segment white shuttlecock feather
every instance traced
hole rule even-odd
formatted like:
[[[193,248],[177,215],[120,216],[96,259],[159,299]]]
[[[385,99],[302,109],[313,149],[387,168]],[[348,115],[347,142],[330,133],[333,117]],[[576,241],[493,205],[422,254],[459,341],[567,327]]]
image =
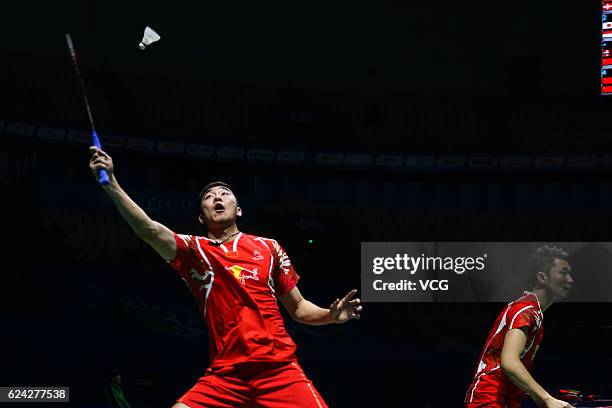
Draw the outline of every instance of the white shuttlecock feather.
[[[144,34],[142,39],[140,43],[139,42],[139,47],[141,50],[145,50],[149,45],[157,41],[161,38],[153,29],[147,26],[144,31]]]

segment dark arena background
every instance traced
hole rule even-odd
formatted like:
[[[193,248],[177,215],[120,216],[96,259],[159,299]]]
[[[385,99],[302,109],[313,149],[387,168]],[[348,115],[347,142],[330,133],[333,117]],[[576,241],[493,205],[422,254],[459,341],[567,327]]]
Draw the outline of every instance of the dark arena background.
[[[2,4],[0,76],[0,160],[3,243],[0,264],[0,386],[70,386],[70,403],[35,406],[103,407],[106,370],[113,367],[121,371],[125,396],[133,408],[170,407],[203,373],[209,362],[208,335],[191,295],[177,274],[132,233],[88,170],[90,128],[64,40],[67,31],[73,37],[97,127],[124,189],[154,218],[177,232],[205,234],[197,222],[199,189],[211,180],[224,179],[234,186],[245,214],[238,227],[245,232],[279,239],[302,277],[300,291],[315,303],[326,306],[347,290],[360,287],[360,242],[373,241],[612,241],[612,96],[601,96],[601,2],[398,2],[208,2],[192,3],[21,2]],[[320,327],[303,326],[285,317],[288,330],[297,343],[300,362],[330,407],[461,407],[486,336],[503,303],[366,303],[360,321]],[[535,363],[535,377],[549,392],[567,388],[612,395],[612,307],[609,303],[558,303],[545,313],[546,334]],[[163,38],[143,52],[137,48],[146,24],[156,29]]]

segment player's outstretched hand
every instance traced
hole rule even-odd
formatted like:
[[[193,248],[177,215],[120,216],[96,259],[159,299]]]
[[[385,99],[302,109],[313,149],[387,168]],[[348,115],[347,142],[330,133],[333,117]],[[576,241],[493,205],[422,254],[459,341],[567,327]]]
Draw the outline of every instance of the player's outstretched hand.
[[[362,308],[361,303],[359,298],[352,299],[357,294],[357,289],[353,289],[345,296],[341,299],[337,299],[330,305],[330,314],[333,320],[337,323],[343,323],[352,319],[359,319]]]
[[[573,408],[571,404],[565,401],[560,400],[553,398],[546,400],[543,401],[543,405],[542,406],[546,408]]]
[[[111,157],[107,153],[100,149],[95,146],[90,146],[89,149],[92,155],[89,162],[89,166],[94,175],[96,181],[99,181],[98,171],[102,169],[107,171],[109,179],[113,179],[113,162]]]

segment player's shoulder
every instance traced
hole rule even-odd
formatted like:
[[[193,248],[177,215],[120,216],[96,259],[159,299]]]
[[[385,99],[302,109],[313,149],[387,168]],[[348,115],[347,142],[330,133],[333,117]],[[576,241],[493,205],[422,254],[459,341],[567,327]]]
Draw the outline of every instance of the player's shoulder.
[[[273,250],[279,253],[283,251],[281,246],[277,240],[272,238],[253,235],[246,235],[247,238],[256,242],[258,242],[266,246],[271,250]]]
[[[272,244],[273,243],[279,243],[275,239],[267,237],[257,236],[258,235],[244,234],[243,232],[243,236],[250,240],[259,241],[264,243],[268,243]]]
[[[187,245],[189,245],[192,243],[197,243],[208,240],[208,238],[201,236],[197,235],[185,234],[175,232],[174,234]]]
[[[539,303],[537,297],[534,293],[525,291],[522,296],[513,302],[512,304],[514,308],[530,308],[539,309]]]
[[[181,240],[186,244],[190,244],[188,243],[193,239],[193,235],[174,232],[175,237],[176,237]]]
[[[515,315],[519,313],[535,313],[536,311],[534,305],[528,302],[514,302],[509,305],[508,310],[508,314],[511,316]]]
[[[537,298],[526,292],[522,297],[516,300],[508,305],[508,316],[512,317],[518,314],[521,314],[537,316],[539,315],[539,307],[538,303]]]

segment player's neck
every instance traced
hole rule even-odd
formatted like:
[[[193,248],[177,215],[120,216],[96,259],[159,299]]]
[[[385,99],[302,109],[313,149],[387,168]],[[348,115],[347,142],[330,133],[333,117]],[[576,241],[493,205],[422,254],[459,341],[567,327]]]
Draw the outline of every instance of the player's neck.
[[[541,311],[543,312],[554,303],[554,299],[552,295],[542,288],[535,288],[531,291],[537,296]]]
[[[214,228],[210,226],[208,228],[207,235],[209,239],[219,242],[225,242],[229,240],[235,236],[239,233],[236,223],[226,227]]]

